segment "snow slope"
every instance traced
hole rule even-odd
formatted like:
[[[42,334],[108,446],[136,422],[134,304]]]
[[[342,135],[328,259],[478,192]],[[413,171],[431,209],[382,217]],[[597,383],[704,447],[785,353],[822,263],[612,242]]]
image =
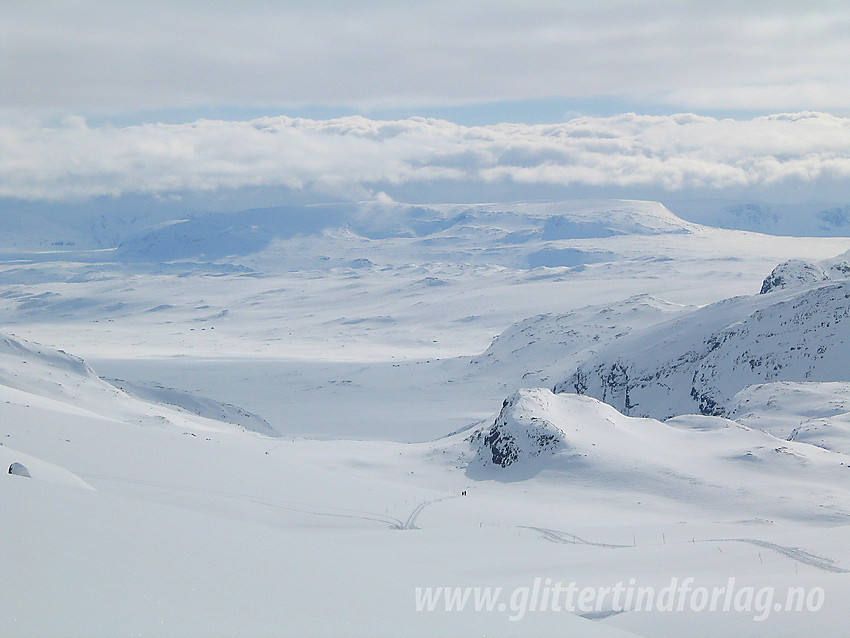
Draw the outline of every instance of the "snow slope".
[[[83,360],[64,352],[8,336],[0,335],[0,395],[10,404],[22,405],[79,416],[96,416],[101,419],[150,425],[218,431],[229,427],[260,431],[266,434],[277,435],[268,425],[246,414],[239,418],[227,418],[215,420],[211,416],[231,417],[239,410],[232,405],[228,411],[211,401],[197,398],[192,401],[184,399],[185,407],[175,398],[168,407],[151,391],[146,398],[155,400],[151,402],[130,395],[99,377]],[[201,418],[192,419],[183,407],[191,410]]]
[[[731,414],[734,419],[751,427],[756,427],[786,439],[804,442],[827,449],[850,454],[850,382],[790,382],[784,381],[749,386],[735,396]]]
[[[157,385],[149,386],[131,383],[123,380],[116,380],[110,379],[108,382],[134,397],[149,402],[162,403],[177,407],[206,418],[242,426],[247,430],[258,432],[267,436],[281,436],[263,418],[232,404],[219,402],[205,397],[201,397],[182,391]]]

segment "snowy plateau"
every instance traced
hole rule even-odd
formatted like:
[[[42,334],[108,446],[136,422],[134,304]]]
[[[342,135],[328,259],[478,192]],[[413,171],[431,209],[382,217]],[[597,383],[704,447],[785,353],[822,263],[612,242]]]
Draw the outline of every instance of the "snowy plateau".
[[[9,213],[0,221],[0,478],[2,575],[0,587],[0,636],[846,636],[850,586],[850,251],[845,208],[827,205],[802,212],[833,225],[805,227],[790,206],[698,203],[691,207],[627,200],[410,205],[380,200],[361,204],[329,204],[183,216],[74,214],[64,219]],[[662,589],[674,579],[693,579],[694,586],[823,590],[823,603],[814,610],[644,610],[603,600],[590,611],[529,610],[520,619],[503,610],[417,610],[417,589],[443,587],[529,588],[537,578],[601,588],[627,583]]]

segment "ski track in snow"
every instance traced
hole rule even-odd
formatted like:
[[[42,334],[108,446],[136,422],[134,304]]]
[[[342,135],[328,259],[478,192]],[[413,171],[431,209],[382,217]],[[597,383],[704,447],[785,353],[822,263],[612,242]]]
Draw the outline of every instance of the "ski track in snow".
[[[702,542],[734,542],[750,544],[772,550],[794,560],[822,570],[834,573],[850,573],[850,570],[842,568],[836,565],[834,560],[830,558],[810,553],[798,547],[785,546],[758,539],[742,538],[727,538],[723,539],[709,539]]]
[[[387,525],[393,529],[408,529],[400,519],[371,512],[331,506],[327,506],[304,503],[294,501],[276,500],[218,490],[214,490],[160,483],[146,480],[85,473],[79,473],[78,475],[96,479],[127,483],[166,489],[207,494],[257,503],[266,506],[283,510],[319,516],[356,519],[377,522]]]
[[[405,522],[394,528],[395,529],[403,530],[418,529],[418,528],[415,524],[416,520],[421,513],[427,506],[443,501],[459,497],[456,495],[448,496],[427,500],[419,504],[411,513],[408,517]]]
[[[722,538],[720,539],[707,539],[699,542],[734,542],[750,544],[772,550],[791,559],[824,571],[835,573],[850,573],[850,570],[837,566],[835,560],[828,557],[817,555],[798,547],[786,546],[758,539],[746,538]],[[529,526],[520,526],[521,528],[533,530],[539,532],[543,538],[552,542],[563,544],[580,544],[598,547],[611,548],[630,548],[634,545],[627,545],[593,542],[569,533],[551,529]]]
[[[520,526],[521,528],[533,530],[539,532],[545,539],[556,543],[567,544],[580,544],[599,547],[612,548],[622,548],[633,547],[633,545],[625,545],[595,542],[586,540],[582,538],[572,534],[551,529],[529,526]]]
[[[425,508],[435,503],[459,497],[457,495],[447,496],[426,500],[416,506],[407,518],[403,521],[399,518],[388,516],[366,511],[338,507],[264,498],[237,493],[169,484],[146,480],[87,473],[78,473],[79,476],[85,476],[92,479],[119,482],[165,489],[199,493],[252,502],[282,510],[319,516],[346,518],[382,523],[395,530],[404,530],[419,529],[416,525],[416,520]]]

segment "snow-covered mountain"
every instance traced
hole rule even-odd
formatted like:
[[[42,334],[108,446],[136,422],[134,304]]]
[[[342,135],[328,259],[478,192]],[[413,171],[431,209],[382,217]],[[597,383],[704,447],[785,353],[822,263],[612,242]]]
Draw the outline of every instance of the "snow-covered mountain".
[[[284,243],[297,237],[319,237],[311,245],[312,250],[328,241],[320,235],[330,233],[343,238],[339,231],[348,230],[353,240],[406,240],[416,253],[444,259],[453,252],[453,260],[463,253],[470,261],[529,267],[573,266],[612,260],[617,254],[600,250],[585,250],[563,244],[569,240],[586,240],[627,235],[647,235],[691,232],[697,227],[679,219],[658,203],[633,201],[590,201],[575,202],[518,202],[502,204],[416,206],[388,201],[264,209],[190,216],[162,223],[124,236],[113,258],[123,262],[168,262],[180,260],[214,261],[253,254],[275,245],[275,251],[291,252],[296,246]]]
[[[157,254],[169,254],[171,259],[199,257],[206,254],[210,259],[252,251],[267,245],[270,237],[284,238],[297,233],[311,233],[348,224],[359,234],[370,238],[421,237],[489,217],[497,228],[502,222],[513,240],[531,236],[547,240],[593,238],[662,231],[677,232],[697,225],[778,235],[837,237],[850,235],[850,207],[845,203],[784,204],[714,200],[669,201],[664,208],[661,204],[626,200],[595,200],[560,202],[518,202],[470,205],[437,204],[411,205],[384,200],[330,204],[302,204],[229,212],[205,211],[203,202],[128,197],[104,198],[82,204],[60,203],[38,204],[0,198],[0,252],[35,251],[78,251],[114,248],[122,244],[126,260],[156,259]],[[164,228],[179,222],[171,231]]]
[[[181,206],[170,205],[162,200],[129,196],[121,198],[103,198],[78,202],[32,202],[0,198],[0,254],[22,252],[47,251],[69,255],[83,251],[107,249],[115,247],[126,237],[160,223],[179,218],[186,213]]]
[[[734,395],[748,386],[778,381],[847,381],[850,377],[846,363],[850,358],[850,281],[845,279],[774,290],[770,293],[730,299],[692,311],[667,322],[626,336],[592,356],[570,377],[554,386],[558,392],[576,392],[596,397],[631,415],[661,418],[690,413],[730,415]]]

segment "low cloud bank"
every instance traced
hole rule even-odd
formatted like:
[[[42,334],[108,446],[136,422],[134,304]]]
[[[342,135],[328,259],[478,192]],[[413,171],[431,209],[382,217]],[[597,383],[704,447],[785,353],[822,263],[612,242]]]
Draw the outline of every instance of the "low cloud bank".
[[[89,127],[82,119],[69,118],[56,128],[34,124],[0,125],[0,196],[35,201],[54,201],[102,196],[153,195],[273,186],[324,193],[336,197],[361,197],[388,185],[427,188],[428,184],[495,185],[654,189],[671,195],[693,191],[722,193],[731,190],[791,188],[816,193],[827,185],[846,184],[850,178],[850,118],[807,112],[736,120],[691,115],[649,116],[630,114],[605,118],[583,117],[552,125],[503,124],[468,127],[437,119],[373,120],[361,117],[315,120],[272,117],[248,121],[198,121],[180,125],[149,124],[120,128],[112,126]]]

